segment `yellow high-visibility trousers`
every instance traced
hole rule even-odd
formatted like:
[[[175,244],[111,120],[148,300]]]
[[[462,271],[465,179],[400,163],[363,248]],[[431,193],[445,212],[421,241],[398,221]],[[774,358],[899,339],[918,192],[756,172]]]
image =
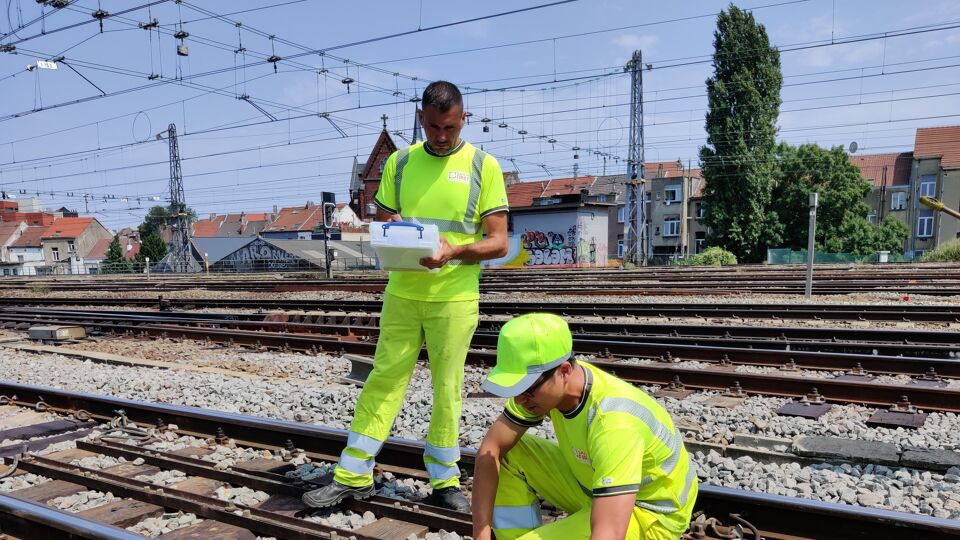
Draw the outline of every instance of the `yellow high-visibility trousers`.
[[[579,484],[565,461],[557,443],[526,433],[517,444],[502,458],[493,517],[493,527],[497,540],[558,540],[589,539],[591,530],[590,523],[592,499]],[[626,536],[627,540],[677,540],[682,533],[669,531],[657,518],[653,512],[637,507],[633,511]],[[566,517],[545,525],[541,525],[540,497],[567,513]],[[696,497],[695,483],[686,508],[680,510],[689,516]]]
[[[365,384],[357,402],[347,441],[334,475],[335,480],[346,485],[357,487],[372,483],[375,457],[389,434],[403,401],[406,390],[424,341],[426,341],[433,391],[433,402],[424,456],[424,462],[433,488],[459,486],[459,424],[462,402],[461,392],[466,354],[478,323],[479,301],[437,302],[418,301],[385,294],[380,319],[380,332],[374,358],[373,369]]]

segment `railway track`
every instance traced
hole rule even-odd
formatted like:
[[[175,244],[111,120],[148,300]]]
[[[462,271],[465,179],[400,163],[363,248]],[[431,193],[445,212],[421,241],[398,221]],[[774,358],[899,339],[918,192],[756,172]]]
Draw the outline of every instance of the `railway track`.
[[[480,303],[481,314],[491,316],[511,316],[534,311],[548,311],[568,317],[653,318],[717,318],[748,319],[934,322],[960,323],[960,306],[943,305],[805,304],[709,303],[616,303],[524,302],[487,302]],[[0,306],[115,306],[155,308],[161,305],[171,309],[190,310],[214,308],[297,311],[306,312],[329,311],[379,313],[382,302],[358,300],[227,299],[134,298],[23,297],[19,298],[0,298]]]
[[[570,269],[565,270],[485,271],[480,287],[484,293],[504,293],[527,290],[548,294],[614,295],[650,294],[655,295],[737,294],[746,292],[764,294],[801,294],[804,290],[804,273],[799,267],[774,268],[745,266],[731,269],[681,268],[626,270],[604,270]],[[253,292],[328,291],[382,292],[387,282],[383,274],[346,273],[335,280],[316,279],[310,275],[268,276],[246,275],[237,277],[220,274],[211,276],[176,276],[160,275],[148,280],[144,276],[46,277],[5,280],[0,289],[24,289],[40,287],[55,291],[176,291],[190,289],[225,290],[244,290]],[[891,292],[943,296],[960,295],[960,268],[954,265],[885,268],[877,266],[851,268],[826,266],[817,269],[814,294],[845,294],[863,292]]]
[[[4,533],[21,538],[142,538],[121,528],[149,516],[173,511],[203,518],[162,538],[189,538],[208,537],[253,538],[255,534],[285,538],[407,538],[407,531],[448,530],[462,535],[470,533],[470,517],[415,501],[377,497],[347,505],[354,512],[371,512],[377,521],[360,529],[340,530],[306,520],[298,495],[311,487],[312,481],[298,482],[283,473],[294,467],[290,457],[303,456],[314,462],[331,462],[345,443],[346,432],[319,426],[170,405],[134,401],[0,381],[0,405],[59,415],[62,427],[41,434],[36,426],[26,452],[3,473],[41,475],[51,481],[0,495],[0,521]],[[698,517],[685,538],[730,539],[736,526],[755,531],[768,540],[944,538],[960,537],[960,522],[950,520],[702,485],[697,504]],[[149,431],[150,436],[203,437],[212,447],[216,443],[285,456],[281,459],[252,459],[225,466],[189,455],[206,453],[210,448],[196,447],[187,452],[150,449],[151,439],[140,435]],[[423,479],[421,442],[390,438],[378,458],[382,470],[398,478]],[[73,515],[45,505],[51,495],[80,492],[86,490],[108,491],[120,499]],[[140,474],[179,470],[188,478],[182,483],[160,486],[134,478]],[[254,489],[264,492],[269,498],[254,505],[224,499],[222,488],[231,490]],[[97,468],[77,461],[94,456],[122,459],[114,468]],[[75,447],[41,455],[37,453],[51,443],[75,440]],[[87,438],[94,428],[113,434],[121,425],[127,438]],[[469,476],[475,455],[472,449],[462,449],[462,465]],[[0,454],[9,457],[21,450],[2,447]]]
[[[575,352],[597,356],[597,364],[636,384],[649,384],[726,392],[737,396],[747,393],[804,399],[812,395],[837,403],[853,403],[887,408],[906,401],[925,410],[960,413],[960,389],[946,387],[939,375],[960,376],[960,362],[954,359],[901,357],[687,345],[626,341],[619,335],[603,339],[577,334],[574,344]],[[32,316],[0,313],[0,320],[22,329],[38,322],[80,324],[94,332],[188,339],[262,348],[373,356],[376,345],[376,329],[372,327],[339,327],[341,334],[311,334],[227,328],[221,327],[247,324],[241,321],[225,321],[219,325],[187,320],[183,325],[170,320],[161,321],[134,314],[114,314],[112,319],[101,314],[90,312],[71,315]],[[858,372],[854,377],[810,378],[788,371],[769,373],[746,373],[731,369],[734,359],[739,363],[796,368],[801,364],[810,368],[844,370],[867,366],[887,372],[922,375],[908,384],[878,383]],[[476,333],[467,361],[475,364],[492,365],[495,359],[496,334],[492,331]],[[615,356],[631,358],[643,355],[660,360],[645,364],[617,361]],[[684,360],[696,359],[711,362],[707,367],[690,367],[678,362]],[[926,376],[933,367],[937,377]]]

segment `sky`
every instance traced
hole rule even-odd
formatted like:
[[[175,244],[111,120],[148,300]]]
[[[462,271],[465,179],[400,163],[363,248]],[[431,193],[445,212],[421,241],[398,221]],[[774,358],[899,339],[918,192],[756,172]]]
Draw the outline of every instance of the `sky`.
[[[635,50],[643,51],[644,147],[646,161],[678,161],[696,167],[699,148],[704,144],[705,80],[710,76],[716,16],[729,2],[660,2],[621,0],[443,2],[438,0],[324,2],[316,0],[220,1],[74,0],[60,10],[29,0],[0,1],[0,49],[11,43],[17,50],[0,53],[0,189],[20,199],[39,196],[47,209],[65,206],[93,216],[112,229],[138,225],[149,206],[168,204],[170,179],[168,125],[176,125],[186,201],[202,218],[212,213],[255,212],[319,201],[324,190],[346,201],[353,158],[365,161],[384,124],[400,147],[411,139],[415,102],[410,101],[432,80],[445,79],[460,85],[471,117],[462,137],[496,156],[505,171],[517,170],[522,181],[626,171],[631,76],[624,68]],[[960,2],[941,0],[906,2],[861,0],[758,0],[734,3],[752,11],[780,51],[784,81],[778,138],[791,144],[814,143],[827,147],[857,142],[857,155],[912,150],[916,127],[960,124]],[[37,62],[60,58],[55,69],[37,68]],[[99,9],[111,14],[100,26],[92,14]],[[189,56],[175,53],[182,42]]]

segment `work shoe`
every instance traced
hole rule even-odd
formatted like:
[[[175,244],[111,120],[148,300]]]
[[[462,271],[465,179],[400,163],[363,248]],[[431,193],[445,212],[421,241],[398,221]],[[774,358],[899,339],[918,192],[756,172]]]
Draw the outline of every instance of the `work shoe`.
[[[375,493],[375,489],[372,483],[366,486],[358,487],[351,487],[332,480],[330,484],[303,494],[302,499],[303,503],[310,507],[317,508],[321,508],[330,507],[338,504],[345,499],[351,497],[358,499],[367,499]]]
[[[447,488],[434,489],[430,499],[431,504],[459,512],[466,513],[471,513],[471,507],[469,502],[461,491],[459,487],[455,486],[445,487]]]

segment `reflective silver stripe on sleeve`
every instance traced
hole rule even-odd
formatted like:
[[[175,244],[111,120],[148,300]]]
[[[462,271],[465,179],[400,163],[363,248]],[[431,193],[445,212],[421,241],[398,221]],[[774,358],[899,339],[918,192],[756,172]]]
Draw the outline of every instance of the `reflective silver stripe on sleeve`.
[[[695,482],[697,482],[696,464],[692,459],[688,459],[688,472],[686,478],[686,484],[679,498],[680,505],[682,507],[686,505],[688,500],[689,494]]]
[[[443,481],[460,476],[460,469],[455,465],[449,466],[436,463],[425,463],[425,466],[431,480],[436,480]]]
[[[639,403],[628,398],[619,397],[603,398],[598,405],[602,412],[624,412],[632,415],[644,422],[654,435],[671,451],[671,455],[660,466],[665,475],[669,475],[675,468],[681,455],[682,439],[678,433],[673,433],[662,423],[656,419],[652,412]],[[588,419],[588,427],[594,418],[592,414]]]
[[[443,463],[456,463],[460,458],[460,451],[459,447],[438,447],[427,443],[425,447],[424,454],[437,461]]]
[[[458,233],[473,235],[477,233],[480,229],[480,224],[464,221],[455,221],[431,218],[423,218],[419,217],[414,220],[421,224],[432,224],[437,226],[439,232]]]
[[[492,525],[494,529],[535,529],[541,525],[540,505],[537,503],[527,506],[495,506],[493,510]]]
[[[375,462],[373,458],[364,460],[345,453],[340,454],[339,466],[345,470],[357,474],[372,474],[374,468]]]
[[[347,442],[347,446],[361,451],[373,456],[376,456],[379,452],[382,446],[383,442],[362,434],[353,432],[349,432]]]
[[[470,191],[465,215],[464,222],[473,222],[479,201],[482,184],[482,171],[484,159],[487,155],[486,152],[476,148],[472,161]]]
[[[397,155],[395,165],[395,186],[396,208],[396,213],[401,214],[401,187],[403,171],[408,162],[410,151],[409,147],[397,151]]]

